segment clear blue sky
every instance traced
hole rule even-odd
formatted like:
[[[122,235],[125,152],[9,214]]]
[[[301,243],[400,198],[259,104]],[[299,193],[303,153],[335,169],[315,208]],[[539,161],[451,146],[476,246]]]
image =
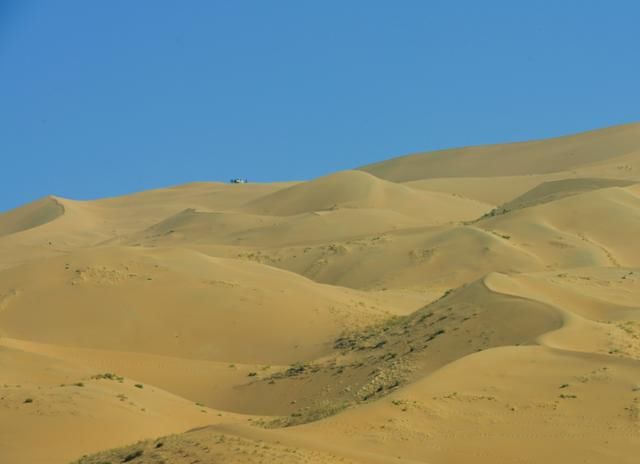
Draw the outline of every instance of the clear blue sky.
[[[199,180],[225,180],[241,175],[255,181],[305,179],[403,154],[446,147],[545,137],[640,120],[640,1],[498,1],[254,0],[197,1],[123,0],[0,0],[0,211],[51,194],[83,200]]]

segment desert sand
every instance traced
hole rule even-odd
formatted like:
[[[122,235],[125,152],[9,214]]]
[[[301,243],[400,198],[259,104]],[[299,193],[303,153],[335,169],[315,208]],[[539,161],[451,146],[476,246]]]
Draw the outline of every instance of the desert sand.
[[[637,463],[640,449],[640,124],[628,124],[554,139],[418,153],[303,182],[252,184],[195,183],[88,202],[51,196],[0,214],[0,463],[24,464],[173,463],[522,463]]]

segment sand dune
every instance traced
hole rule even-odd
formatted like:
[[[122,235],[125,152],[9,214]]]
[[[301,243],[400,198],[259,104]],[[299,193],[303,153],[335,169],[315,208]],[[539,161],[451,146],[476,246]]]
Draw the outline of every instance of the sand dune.
[[[518,197],[502,205],[499,209],[512,211],[511,210],[526,208],[532,206],[557,200],[582,193],[609,187],[625,187],[633,184],[633,182],[628,180],[608,179],[576,178],[545,182],[530,190]]]
[[[0,324],[3,334],[12,337],[62,345],[178,356],[187,358],[246,363],[284,364],[320,356],[329,349],[332,340],[345,325],[357,325],[384,315],[384,308],[376,306],[366,296],[350,290],[323,286],[291,273],[252,262],[207,257],[196,252],[175,249],[147,251],[127,248],[96,248],[30,264],[6,271],[0,279],[7,306],[0,314]],[[275,319],[287,322],[280,325],[269,323]],[[270,330],[261,330],[268,325]]]
[[[399,182],[436,178],[512,176],[544,174],[588,168],[593,165],[602,166],[630,154],[636,159],[640,140],[640,123],[635,123],[563,137],[538,141],[464,148],[410,155],[366,166],[361,169],[383,179]]]
[[[397,462],[445,462],[460,463],[472,461],[483,463],[508,462],[634,462],[639,444],[635,408],[637,395],[631,387],[636,381],[638,365],[602,357],[591,358],[550,351],[541,347],[510,347],[480,352],[452,363],[431,376],[376,402],[353,409],[332,418],[292,430],[291,434],[323,440],[334,444],[367,450],[375,454],[394,457]]]
[[[0,236],[7,235],[33,228],[40,226],[54,220],[64,214],[64,206],[54,197],[47,197],[37,201],[0,215]]]
[[[484,219],[477,224],[481,227],[496,230],[510,237],[513,241],[524,244],[535,250],[538,256],[543,257],[550,267],[573,267],[587,265],[638,266],[640,257],[638,248],[634,243],[640,220],[640,191],[636,185],[624,188],[616,187],[594,190],[562,198],[558,200]]]
[[[273,247],[313,243],[323,243],[327,241],[363,237],[403,228],[423,226],[433,218],[413,218],[391,211],[383,211],[375,209],[348,209],[322,212],[302,213],[297,215],[284,217],[267,216],[233,212],[208,212],[188,209],[128,238],[127,243],[136,245],[167,246],[220,245]]]
[[[250,202],[246,207],[250,211],[281,216],[293,215],[307,212],[332,210],[340,208],[383,209],[394,211],[411,217],[420,216],[427,216],[432,224],[443,223],[465,219],[478,215],[487,206],[464,199],[436,192],[425,192],[383,180],[361,171],[344,171],[285,189]]]
[[[455,226],[446,228],[429,228],[411,229],[362,239],[334,243],[328,247],[323,245],[311,247],[304,255],[295,250],[273,255],[275,260],[282,258],[273,264],[299,272],[321,282],[357,288],[374,289],[436,288],[443,291],[480,277],[491,270],[498,270],[506,272],[540,270],[545,266],[536,255],[495,233],[474,226]]]
[[[48,197],[0,215],[0,463],[237,463],[385,463],[633,463],[640,451],[640,226],[640,124],[631,124],[554,139],[415,154],[303,182],[234,185],[202,182],[91,201]]]
[[[0,404],[0,441],[3,462],[67,462],[83,454],[129,442],[134,442],[149,436],[180,432],[193,427],[214,423],[221,420],[218,412],[166,392],[154,386],[145,385],[128,378],[103,378],[104,372],[95,369],[81,368],[45,354],[36,354],[0,346],[0,364],[3,374],[3,386]],[[225,412],[226,421],[245,421],[246,419]],[[34,446],[33,437],[37,437],[38,443]]]

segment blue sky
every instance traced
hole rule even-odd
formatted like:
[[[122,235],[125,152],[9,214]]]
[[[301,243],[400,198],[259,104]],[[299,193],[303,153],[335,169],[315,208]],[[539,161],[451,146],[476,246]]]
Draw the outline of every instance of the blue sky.
[[[640,120],[640,40],[637,33],[640,1],[474,1],[278,0],[266,1],[56,0],[0,0],[0,211],[51,194],[78,199],[109,196],[192,181],[221,180],[240,175],[255,181],[306,179],[408,153],[447,147],[547,137]]]

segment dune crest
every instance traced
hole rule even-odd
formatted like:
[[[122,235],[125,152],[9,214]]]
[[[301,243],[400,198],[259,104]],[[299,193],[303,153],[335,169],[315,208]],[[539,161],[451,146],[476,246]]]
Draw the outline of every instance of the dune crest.
[[[0,236],[12,234],[41,226],[54,220],[62,216],[65,212],[65,208],[63,203],[55,197],[49,196],[8,212],[0,214]]]

